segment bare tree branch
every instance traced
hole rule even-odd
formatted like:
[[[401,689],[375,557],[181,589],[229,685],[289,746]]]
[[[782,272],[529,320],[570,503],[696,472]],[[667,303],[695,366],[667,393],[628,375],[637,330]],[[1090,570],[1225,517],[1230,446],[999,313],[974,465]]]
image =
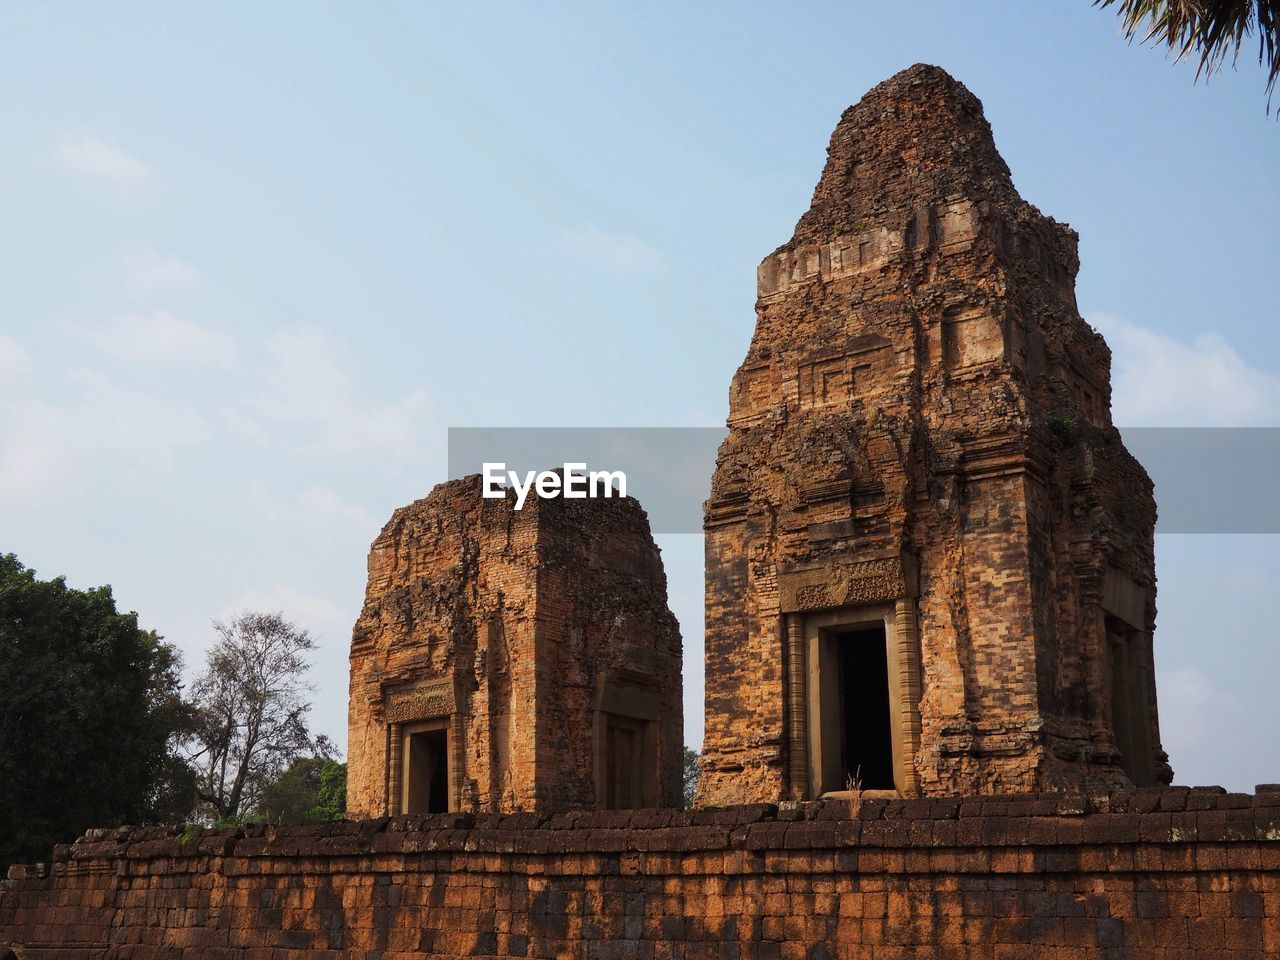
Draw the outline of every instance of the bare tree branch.
[[[312,738],[305,719],[311,704],[305,699],[311,688],[303,679],[309,666],[305,654],[315,646],[308,634],[283,618],[281,613],[244,612],[227,622],[213,622],[219,639],[208,654],[206,670],[192,686],[192,699],[197,712],[196,730],[184,745],[185,758],[198,775],[198,794],[212,820],[231,820],[256,807],[265,786],[276,779],[297,757],[318,753],[325,756],[333,751],[326,738]]]

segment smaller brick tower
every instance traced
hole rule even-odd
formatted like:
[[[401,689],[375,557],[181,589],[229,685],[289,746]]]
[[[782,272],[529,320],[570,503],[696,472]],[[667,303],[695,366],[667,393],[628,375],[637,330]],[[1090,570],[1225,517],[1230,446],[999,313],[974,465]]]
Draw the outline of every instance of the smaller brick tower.
[[[682,787],[681,636],[667,604],[665,574],[642,507],[633,499],[529,500],[516,511],[513,498],[483,499],[479,475],[438,485],[428,497],[396,511],[371,547],[366,602],[352,635],[349,719],[349,815],[356,817],[463,810],[503,812],[625,807],[679,806]]]

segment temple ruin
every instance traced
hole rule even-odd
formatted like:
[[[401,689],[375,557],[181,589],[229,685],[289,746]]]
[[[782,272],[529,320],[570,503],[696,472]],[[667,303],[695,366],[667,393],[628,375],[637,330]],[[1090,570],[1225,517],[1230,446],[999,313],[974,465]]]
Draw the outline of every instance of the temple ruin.
[[[635,499],[530,500],[516,511],[513,497],[482,499],[480,475],[439,484],[428,497],[396,511],[371,547],[366,601],[352,637],[349,718],[349,817],[454,811],[549,812],[574,808],[680,806],[683,739],[680,632],[667,604],[665,575],[645,515]]]
[[[791,240],[761,264],[756,335],[732,385],[730,421],[707,506],[706,745],[698,810],[607,809],[680,805],[681,643],[645,514],[634,500],[483,499],[479,475],[446,483],[393,515],[370,552],[368,591],[352,644],[348,822],[97,829],[0,879],[0,960],[276,960],[504,957],[964,958],[1273,958],[1280,955],[1280,784],[1259,784],[1254,794],[1172,785],[1158,732],[1151,646],[1155,614],[1152,486],[1109,420],[1109,351],[1075,306],[1076,235],[1018,198],[975,97],[937,67],[915,66],[875,88],[840,120],[814,200]]]
[[[1158,733],[1152,650],[1155,607],[1153,486],[1110,422],[1110,351],[1076,307],[1077,235],[1019,198],[976,97],[939,68],[917,65],[880,84],[844,113],[832,136],[825,170],[792,238],[760,263],[755,336],[731,386],[728,426],[706,508],[706,734],[699,802],[710,804],[807,799],[859,790],[907,797],[1153,785],[1172,779]]]

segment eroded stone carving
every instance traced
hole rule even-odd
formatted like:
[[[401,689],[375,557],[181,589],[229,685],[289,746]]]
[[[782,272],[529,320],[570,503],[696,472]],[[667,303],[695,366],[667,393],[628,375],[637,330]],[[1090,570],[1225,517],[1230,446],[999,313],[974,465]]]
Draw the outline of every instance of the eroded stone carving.
[[[451,715],[455,708],[453,681],[448,679],[412,686],[406,689],[391,689],[386,692],[383,699],[385,717],[388,723],[403,723]]]
[[[830,609],[860,604],[870,604],[893,601],[900,597],[915,596],[914,558],[896,556],[858,561],[839,561],[814,567],[779,573],[780,609],[785,613]]]
[[[666,604],[666,578],[643,511],[634,499],[530,500],[517,512],[512,499],[483,499],[479,475],[438,485],[427,498],[396,511],[371,548],[366,602],[352,637],[349,730],[349,814],[368,816],[447,809],[478,811],[545,811],[616,804],[679,806],[682,762],[681,643],[678,627]]]
[[[760,264],[755,335],[730,392],[729,427],[706,506],[707,724],[700,801],[715,803],[804,798],[840,779],[857,786],[859,757],[844,749],[875,717],[854,718],[847,705],[887,696],[895,792],[928,795],[1114,786],[1170,778],[1159,740],[1149,647],[1155,622],[1152,485],[1109,421],[1109,348],[1078,314],[1074,297],[1077,235],[1019,198],[975,96],[937,67],[915,66],[880,85],[844,114],[831,139],[826,167],[793,237]],[[889,672],[884,688],[859,691],[859,656]],[[841,757],[804,755],[840,741]],[[810,737],[815,717],[824,718],[826,736]],[[805,661],[821,653],[826,673]],[[875,777],[890,779],[880,756]]]

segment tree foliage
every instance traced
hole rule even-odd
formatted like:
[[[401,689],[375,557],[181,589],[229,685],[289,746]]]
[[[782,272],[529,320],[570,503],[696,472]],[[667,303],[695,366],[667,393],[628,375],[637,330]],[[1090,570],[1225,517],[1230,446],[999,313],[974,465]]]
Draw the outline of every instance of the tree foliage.
[[[1259,63],[1268,71],[1266,90],[1269,98],[1280,75],[1280,0],[1094,0],[1094,5],[1103,8],[1116,6],[1127,38],[1141,37],[1141,42],[1152,40],[1167,47],[1178,59],[1195,57],[1197,61],[1196,78],[1210,75],[1229,62],[1234,65],[1246,40],[1257,35]]]
[[[245,612],[226,623],[214,621],[218,640],[208,654],[206,668],[192,687],[192,700],[197,714],[193,734],[186,744],[187,756],[196,773],[198,794],[207,820],[229,821],[258,808],[269,785],[279,780],[295,759],[313,754],[328,758],[332,751],[326,737],[312,738],[305,719],[310,708],[304,676],[309,666],[305,654],[315,647],[309,635],[276,613]]]
[[[279,778],[266,786],[256,812],[257,816],[270,823],[295,823],[326,820],[340,820],[345,818],[346,800],[346,765],[320,755],[296,759]]]
[[[188,816],[194,802],[194,783],[189,771],[173,751],[175,739],[188,731],[191,718],[181,696],[179,653],[154,632],[138,629],[136,613],[118,613],[109,585],[85,591],[69,588],[62,577],[42,582],[13,555],[0,555],[0,786],[4,800],[0,817],[0,863],[47,858],[53,843],[70,841],[87,828],[134,823],[176,822]]]
[[[312,809],[313,819],[324,820],[340,820],[346,818],[347,796],[347,764],[327,759],[320,768],[319,785],[316,798],[316,803]]]
[[[686,746],[683,752],[683,800],[685,809],[692,809],[696,790],[700,775],[700,753]]]

